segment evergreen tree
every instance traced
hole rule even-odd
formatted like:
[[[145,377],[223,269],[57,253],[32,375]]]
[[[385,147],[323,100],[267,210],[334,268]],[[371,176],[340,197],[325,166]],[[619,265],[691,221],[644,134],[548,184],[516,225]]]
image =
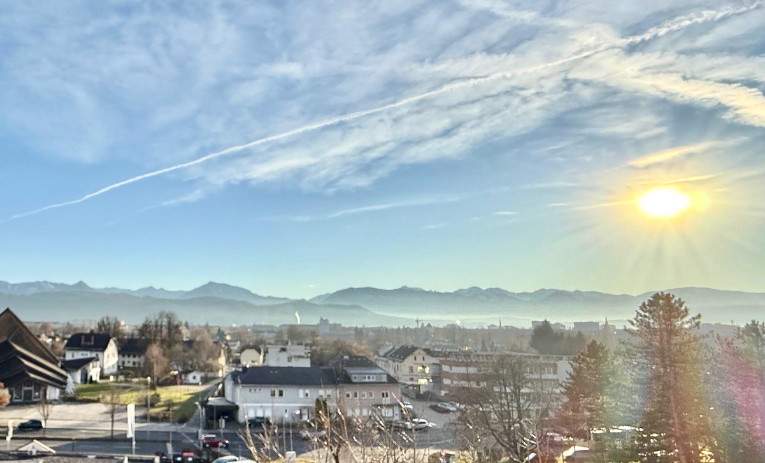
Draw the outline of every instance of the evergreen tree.
[[[661,463],[669,462],[696,463],[702,460],[702,453],[710,450],[712,443],[709,426],[709,405],[706,401],[701,363],[700,343],[696,332],[699,325],[699,316],[690,316],[684,301],[668,293],[657,293],[640,305],[634,319],[630,321],[630,333],[635,337],[635,362],[644,387],[643,411],[637,445],[641,461]]]
[[[596,428],[608,427],[613,424],[609,418],[609,396],[613,374],[613,366],[611,355],[603,345],[593,340],[586,347],[583,351],[576,355],[572,363],[572,369],[567,380],[564,384],[564,403],[561,409],[562,424],[575,436],[589,438],[591,429]]]

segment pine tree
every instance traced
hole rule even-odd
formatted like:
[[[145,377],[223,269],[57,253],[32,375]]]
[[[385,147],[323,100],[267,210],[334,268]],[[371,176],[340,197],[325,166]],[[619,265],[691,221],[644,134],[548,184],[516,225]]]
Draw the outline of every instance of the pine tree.
[[[634,319],[630,321],[630,332],[635,338],[635,362],[644,386],[643,412],[637,444],[641,461],[663,463],[667,462],[694,463],[700,462],[702,453],[710,449],[712,441],[709,428],[709,407],[705,396],[700,345],[696,332],[699,325],[700,316],[690,316],[684,301],[668,293],[657,293],[640,305]]]
[[[590,431],[594,428],[609,427],[610,423],[608,406],[613,367],[611,355],[603,345],[593,340],[588,344],[584,350],[575,356],[572,363],[572,369],[567,380],[564,384],[564,394],[565,400],[561,410],[562,423],[573,435],[589,438]]]

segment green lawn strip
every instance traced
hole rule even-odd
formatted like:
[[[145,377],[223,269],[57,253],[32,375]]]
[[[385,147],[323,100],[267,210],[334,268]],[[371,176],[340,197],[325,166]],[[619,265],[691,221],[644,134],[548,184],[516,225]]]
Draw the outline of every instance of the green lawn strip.
[[[185,422],[193,415],[196,409],[196,405],[204,391],[206,387],[182,385],[172,386],[162,386],[150,391],[152,396],[159,395],[159,401],[153,398],[150,414],[153,419],[159,419],[166,421]],[[115,388],[117,392],[117,402],[124,405],[134,403],[138,406],[145,406],[147,401],[147,387],[134,384],[108,383],[78,385],[76,392],[77,400],[90,401],[97,401],[108,403],[111,399],[111,388]]]

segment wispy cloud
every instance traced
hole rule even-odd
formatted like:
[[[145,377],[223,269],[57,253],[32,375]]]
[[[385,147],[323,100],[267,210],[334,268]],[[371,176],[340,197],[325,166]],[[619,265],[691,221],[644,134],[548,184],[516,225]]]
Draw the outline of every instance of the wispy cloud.
[[[517,211],[513,211],[501,210],[502,211],[497,211],[493,212],[493,215],[498,216],[513,216],[518,215],[518,212]]]
[[[328,220],[339,219],[358,215],[375,213],[404,208],[419,207],[433,205],[453,203],[463,200],[466,196],[464,195],[449,195],[447,196],[442,196],[424,197],[400,200],[395,201],[371,204],[357,207],[342,209],[321,215],[296,215],[274,218],[277,220],[287,220],[297,222],[309,222],[321,220]]]
[[[267,145],[278,146],[259,159],[250,158],[200,171],[198,175],[218,185],[237,181],[261,181],[305,174],[305,182],[333,183],[346,188],[364,186],[406,164],[427,162],[465,152],[471,146],[504,131],[505,136],[527,132],[552,116],[557,108],[567,108],[561,88],[566,88],[560,78],[539,79],[537,74],[554,73],[600,55],[614,56],[614,51],[641,44],[698,24],[717,21],[759,8],[760,2],[745,6],[708,10],[677,17],[637,35],[620,38],[610,32],[595,39],[590,30],[578,31],[557,59],[548,59],[548,52],[515,56],[497,55],[497,69],[490,72],[471,72],[455,61],[449,64],[450,71],[443,74],[439,80],[448,82],[428,90],[429,81],[415,86],[423,91],[386,103],[305,124],[211,152],[199,157],[121,180],[75,199],[55,203],[10,216],[12,220],[82,203],[124,187],[156,177],[193,169]],[[755,90],[736,85],[703,81],[683,81],[672,75],[651,74],[647,76],[617,76],[608,83],[674,98],[712,101],[729,107],[731,116],[744,122],[760,124],[763,120],[761,95]],[[300,137],[327,130],[320,143],[326,150],[288,145],[298,143]],[[304,66],[292,64],[289,68],[290,76],[302,77],[312,72]],[[508,119],[515,123],[512,131],[507,130]],[[341,139],[338,134],[340,127],[345,138]],[[603,75],[591,78],[603,81]],[[525,18],[532,22],[536,15]]]
[[[706,151],[718,145],[720,142],[712,141],[701,143],[679,146],[663,150],[642,155],[628,162],[628,165],[639,168],[643,168],[654,165],[676,160],[683,157],[694,154]]]

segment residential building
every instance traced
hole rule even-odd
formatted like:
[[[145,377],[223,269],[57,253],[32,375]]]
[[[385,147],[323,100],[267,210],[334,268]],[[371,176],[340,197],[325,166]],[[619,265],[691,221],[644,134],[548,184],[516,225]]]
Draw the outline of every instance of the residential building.
[[[562,392],[561,386],[571,371],[571,357],[567,356],[546,355],[526,353],[470,352],[455,352],[441,358],[442,394],[449,396],[456,396],[487,385],[487,378],[491,373],[491,368],[500,356],[507,356],[521,358],[526,361],[527,377],[531,386],[550,392],[554,400],[559,400]]]
[[[287,344],[285,345],[268,345],[266,348],[263,364],[267,366],[278,367],[310,367],[311,363],[310,359],[311,353],[311,348],[309,345],[297,344]]]
[[[241,350],[240,355],[240,362],[241,366],[254,367],[263,365],[264,361],[263,349],[259,346],[248,346]]]
[[[67,372],[68,378],[66,389],[66,393],[70,395],[74,394],[76,385],[98,382],[100,379],[100,363],[97,357],[87,357],[85,358],[78,358],[62,361],[62,368]]]
[[[383,369],[400,383],[408,387],[416,389],[420,392],[424,392],[430,389],[432,382],[432,375],[431,373],[432,365],[438,361],[425,349],[411,345],[403,345],[392,349],[377,357],[376,361],[377,365]]]
[[[116,374],[118,369],[118,361],[119,357],[116,339],[105,333],[96,333],[91,331],[87,333],[76,333],[71,335],[67,341],[64,350],[64,360],[70,360],[80,358],[97,357],[101,367],[101,374],[107,376]]]
[[[149,344],[148,340],[140,338],[129,338],[120,343],[118,354],[118,366],[119,370],[142,370],[145,362],[145,355]]]
[[[51,400],[57,400],[67,383],[67,374],[59,365],[59,360],[28,328],[9,308],[0,313],[0,382],[4,383],[11,396],[11,403],[21,403],[38,402],[42,399]]]
[[[375,365],[371,367],[351,367],[340,369],[329,367],[278,367],[266,366],[244,369],[229,374],[224,381],[225,399],[237,407],[236,417],[239,422],[250,420],[268,420],[274,422],[299,422],[313,418],[317,399],[324,400],[331,410],[341,409],[345,416],[363,418],[377,414],[388,421],[400,418],[400,388],[396,380]]]

